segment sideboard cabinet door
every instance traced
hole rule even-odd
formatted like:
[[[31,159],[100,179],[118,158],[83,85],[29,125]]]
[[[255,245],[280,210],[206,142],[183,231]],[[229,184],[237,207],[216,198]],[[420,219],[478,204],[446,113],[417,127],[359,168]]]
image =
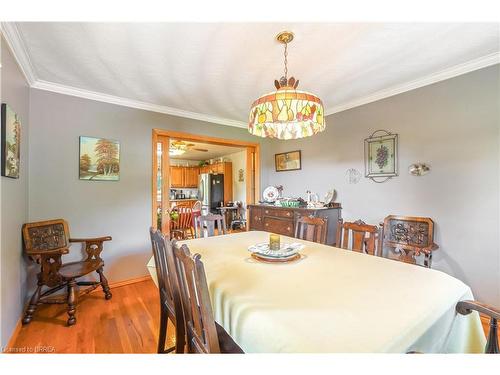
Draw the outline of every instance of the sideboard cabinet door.
[[[249,229],[252,230],[263,230],[262,213],[262,208],[255,207],[251,206],[250,208],[249,206]]]

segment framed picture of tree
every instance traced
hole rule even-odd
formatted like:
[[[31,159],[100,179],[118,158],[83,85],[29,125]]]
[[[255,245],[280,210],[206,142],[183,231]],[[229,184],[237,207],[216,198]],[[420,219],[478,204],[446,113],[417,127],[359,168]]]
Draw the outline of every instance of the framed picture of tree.
[[[2,102],[1,107],[1,176],[19,179],[20,169],[20,152],[21,130],[21,124],[19,116],[6,104]]]
[[[120,145],[118,141],[101,138],[90,137],[84,136],[80,136],[79,169],[79,177],[81,180],[104,181],[118,181],[120,174]]]

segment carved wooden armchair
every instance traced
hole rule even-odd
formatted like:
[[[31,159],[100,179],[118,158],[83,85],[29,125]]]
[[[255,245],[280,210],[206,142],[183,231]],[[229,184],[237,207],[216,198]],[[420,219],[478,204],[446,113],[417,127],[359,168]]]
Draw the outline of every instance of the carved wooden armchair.
[[[432,258],[432,252],[440,247],[433,242],[434,224],[431,218],[421,217],[400,216],[390,215],[385,218],[383,223],[379,224],[382,226],[382,232],[379,238],[379,246],[380,256],[383,256],[384,248],[391,248],[398,256],[398,260],[412,264],[417,264],[416,256],[424,255],[423,267],[431,268]]]
[[[464,301],[459,301],[455,307],[456,313],[463,315],[467,315],[475,311],[489,318],[489,332],[484,351],[485,354],[500,354],[498,330],[498,321],[500,318],[500,309],[472,300],[462,300]],[[411,351],[406,354],[424,354],[421,352]]]
[[[498,328],[497,323],[500,318],[500,310],[479,302],[468,300],[457,302],[456,309],[457,313],[464,315],[469,315],[472,311],[476,311],[490,318],[489,333],[486,344],[485,349],[485,354],[499,354],[500,352],[498,338]]]
[[[38,305],[44,303],[53,303],[62,304],[67,303],[68,325],[72,325],[76,323],[77,286],[90,286],[79,294],[86,294],[95,289],[100,285],[107,300],[111,299],[112,295],[103,272],[104,262],[100,256],[103,249],[103,242],[111,240],[109,236],[97,238],[81,239],[70,238],[67,222],[61,219],[38,222],[24,224],[22,229],[25,253],[34,261],[40,265],[40,271],[37,276],[38,280],[37,287],[31,298],[23,319],[23,325],[31,322],[34,313]],[[69,253],[69,243],[83,243],[87,258],[81,261],[66,263],[62,264],[62,255]],[[76,279],[95,271],[99,276],[99,281],[76,281]],[[46,297],[66,287],[68,294],[64,297]],[[42,293],[44,286],[50,288]]]

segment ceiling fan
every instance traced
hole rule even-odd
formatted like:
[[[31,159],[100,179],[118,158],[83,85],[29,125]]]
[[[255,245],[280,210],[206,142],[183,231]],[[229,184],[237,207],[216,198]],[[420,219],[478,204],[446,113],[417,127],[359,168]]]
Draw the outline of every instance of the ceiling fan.
[[[170,147],[169,154],[172,155],[181,155],[185,153],[187,151],[191,149],[191,150],[203,152],[208,152],[208,150],[206,149],[193,147],[197,145],[191,143],[187,143],[183,141],[174,140],[170,142]]]

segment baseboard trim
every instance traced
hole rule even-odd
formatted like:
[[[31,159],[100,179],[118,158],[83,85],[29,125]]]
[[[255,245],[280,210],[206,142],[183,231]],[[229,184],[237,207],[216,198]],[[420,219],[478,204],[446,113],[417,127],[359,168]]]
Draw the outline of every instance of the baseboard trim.
[[[146,281],[151,280],[151,276],[149,275],[139,277],[111,283],[109,285],[111,289],[120,287],[136,283]]]
[[[129,279],[124,280],[112,283],[109,283],[109,285],[110,289],[114,289],[136,283],[143,282],[148,280],[152,280],[150,275],[146,275],[140,277]],[[90,294],[97,292],[102,292],[101,288],[99,287],[90,292]]]

